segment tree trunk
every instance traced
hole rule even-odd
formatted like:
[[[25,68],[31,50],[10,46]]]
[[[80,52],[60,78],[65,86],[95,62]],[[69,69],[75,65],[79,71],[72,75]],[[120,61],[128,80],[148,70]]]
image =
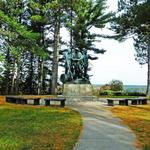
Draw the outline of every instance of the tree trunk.
[[[15,89],[16,75],[16,69],[17,65],[15,60],[14,62],[13,71],[12,81],[11,82],[11,87],[10,94],[15,94]]]
[[[17,68],[16,73],[16,77],[15,90],[15,94],[18,94],[19,92],[19,86],[18,88],[19,84],[20,74],[21,66],[19,60],[17,63],[17,67],[16,70]]]
[[[58,68],[59,54],[59,50],[60,44],[59,46],[60,34],[60,9],[58,12],[58,16],[56,17],[54,31],[54,44],[53,57],[52,72],[51,88],[51,94],[56,94],[57,83],[58,75]]]
[[[148,67],[147,80],[147,93],[146,91],[147,96],[150,96],[150,38],[149,36],[148,43]]]
[[[10,84],[9,83],[10,71],[11,57],[10,59],[11,55],[10,57],[10,51],[8,47],[6,58],[6,74],[5,79],[6,77],[5,86],[6,84],[5,90],[5,94],[9,94],[9,90],[10,86],[9,87]]]
[[[72,0],[71,1],[71,6],[70,15],[71,19],[70,20],[71,24],[70,37],[70,48],[72,52],[73,46],[73,38],[72,40],[73,36],[72,26],[73,24],[73,7]]]
[[[30,57],[30,61],[29,59],[30,63],[29,75],[28,84],[28,91],[30,94],[34,94],[33,83],[33,77],[34,73],[33,66],[34,56],[32,52],[31,51]]]
[[[43,81],[43,73],[44,69],[43,71],[44,67],[44,62],[43,58],[39,58],[39,75],[38,79],[39,77],[38,81],[39,79],[38,84],[38,95],[41,94],[43,94],[43,87],[42,89]]]

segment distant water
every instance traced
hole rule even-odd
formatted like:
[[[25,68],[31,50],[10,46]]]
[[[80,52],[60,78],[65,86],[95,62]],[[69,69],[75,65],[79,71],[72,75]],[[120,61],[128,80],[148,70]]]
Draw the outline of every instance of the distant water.
[[[124,85],[124,90],[130,92],[144,92],[145,94],[146,90],[146,85]],[[103,86],[100,84],[93,84],[93,86],[98,87]]]
[[[146,92],[146,85],[124,85],[124,89],[125,91],[134,92]]]

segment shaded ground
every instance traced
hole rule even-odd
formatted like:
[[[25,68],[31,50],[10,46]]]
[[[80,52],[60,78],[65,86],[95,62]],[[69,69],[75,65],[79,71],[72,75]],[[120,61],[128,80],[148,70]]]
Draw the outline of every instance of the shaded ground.
[[[79,111],[82,114],[84,122],[84,127],[83,132],[79,141],[76,146],[75,150],[139,150],[135,145],[135,141],[136,141],[135,137],[131,130],[126,126],[121,123],[120,119],[118,119],[111,114],[111,113],[107,108],[107,106],[105,106],[100,102],[89,102],[85,103],[76,104],[69,107]]]

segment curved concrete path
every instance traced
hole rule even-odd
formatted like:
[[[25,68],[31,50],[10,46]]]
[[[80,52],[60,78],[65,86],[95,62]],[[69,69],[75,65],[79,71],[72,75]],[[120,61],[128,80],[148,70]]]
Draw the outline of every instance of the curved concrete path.
[[[83,131],[79,140],[75,148],[75,150],[139,150],[139,149],[135,147],[135,136],[130,129],[126,126],[122,124],[118,118],[114,117],[108,109],[105,108],[108,107],[104,105],[100,102],[79,102],[81,103],[71,105],[70,107],[80,112],[83,117],[83,122],[84,126]]]

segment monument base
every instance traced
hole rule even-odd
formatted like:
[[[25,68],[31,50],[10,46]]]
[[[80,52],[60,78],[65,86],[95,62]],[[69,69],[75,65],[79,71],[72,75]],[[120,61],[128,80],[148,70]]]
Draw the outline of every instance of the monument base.
[[[93,99],[93,86],[90,84],[64,84],[63,91],[63,96],[66,97],[67,103],[70,102],[86,101],[92,101]]]

